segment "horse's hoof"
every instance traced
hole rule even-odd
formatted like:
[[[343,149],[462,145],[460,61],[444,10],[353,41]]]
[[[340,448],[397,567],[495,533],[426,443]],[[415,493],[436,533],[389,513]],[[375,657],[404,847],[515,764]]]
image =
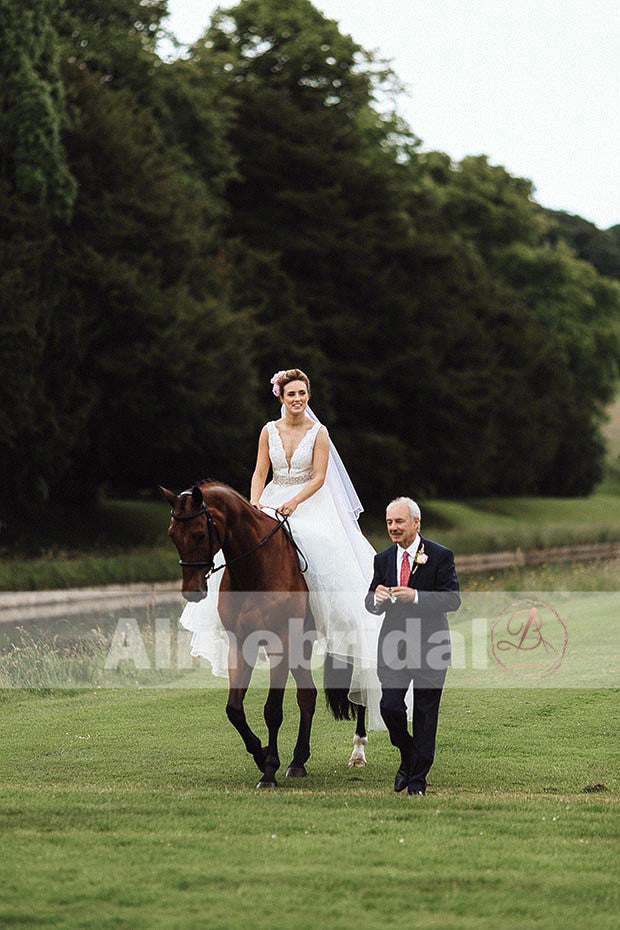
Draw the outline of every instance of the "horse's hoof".
[[[261,779],[256,786],[257,789],[277,789],[278,785],[274,778],[272,781]]]
[[[304,765],[296,766],[291,764],[288,768],[286,772],[286,778],[301,778],[306,777],[307,773]]]
[[[348,767],[366,767],[367,763],[365,756],[357,755],[353,754],[348,762]]]

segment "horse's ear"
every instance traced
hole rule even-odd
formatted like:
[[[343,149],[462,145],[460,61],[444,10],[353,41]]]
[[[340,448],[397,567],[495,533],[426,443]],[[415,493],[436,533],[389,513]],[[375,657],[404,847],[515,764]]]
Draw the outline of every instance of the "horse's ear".
[[[176,494],[161,486],[158,486],[160,491],[164,497],[168,502],[172,508],[174,508],[178,499]]]
[[[193,503],[197,505],[201,505],[204,503],[202,493],[200,488],[196,483],[192,489],[192,499]]]

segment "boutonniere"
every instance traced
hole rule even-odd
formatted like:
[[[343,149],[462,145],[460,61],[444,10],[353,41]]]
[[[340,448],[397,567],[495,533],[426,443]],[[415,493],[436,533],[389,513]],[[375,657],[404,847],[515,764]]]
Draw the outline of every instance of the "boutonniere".
[[[414,565],[412,575],[415,573],[420,565],[424,565],[428,560],[428,555],[424,551],[424,544],[421,544],[414,558]]]

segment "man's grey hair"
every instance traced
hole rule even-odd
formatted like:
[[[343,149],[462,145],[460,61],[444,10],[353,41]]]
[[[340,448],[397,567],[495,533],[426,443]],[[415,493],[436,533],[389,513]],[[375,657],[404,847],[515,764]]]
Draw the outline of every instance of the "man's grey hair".
[[[394,504],[404,503],[408,506],[412,519],[418,518],[421,522],[421,512],[417,503],[412,498],[400,496],[394,499],[387,505],[386,512],[388,508]]]

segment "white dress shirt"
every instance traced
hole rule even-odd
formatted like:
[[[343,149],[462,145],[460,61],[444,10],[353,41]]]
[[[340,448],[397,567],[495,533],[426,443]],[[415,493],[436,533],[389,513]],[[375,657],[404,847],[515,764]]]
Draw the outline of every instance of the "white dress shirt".
[[[420,538],[418,533],[410,545],[410,546],[405,549],[398,544],[397,545],[396,574],[396,586],[400,586],[401,571],[404,554],[406,551],[409,555],[409,561],[411,573],[413,571],[414,565],[414,559],[420,544]],[[418,600],[418,593],[416,589],[413,603],[417,604]]]
[[[419,534],[416,535],[410,546],[405,549],[397,543],[396,564],[396,577],[394,587],[400,587],[401,570],[404,554],[406,551],[409,555],[410,568],[412,572],[415,564],[414,559],[421,542]],[[418,593],[416,589],[413,604],[418,604]],[[375,606],[377,606],[376,597],[375,599]]]
[[[413,541],[407,549],[402,548],[398,543],[397,546],[396,575],[396,586],[400,586],[401,571],[404,554],[406,551],[409,555],[409,562],[411,571],[413,571],[414,565],[414,559],[420,544],[420,537],[417,533]],[[416,593],[416,601],[417,599],[417,591]]]

